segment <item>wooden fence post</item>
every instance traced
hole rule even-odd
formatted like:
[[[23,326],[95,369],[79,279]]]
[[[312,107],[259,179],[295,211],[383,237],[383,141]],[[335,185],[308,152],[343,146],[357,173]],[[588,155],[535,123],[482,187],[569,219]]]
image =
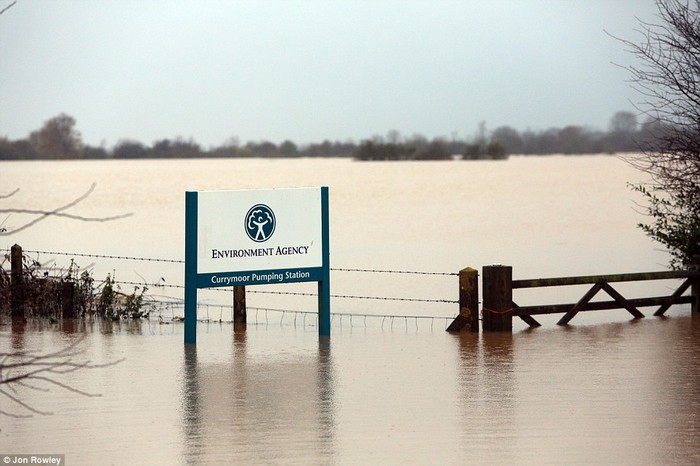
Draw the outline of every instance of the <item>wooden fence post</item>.
[[[21,246],[16,244],[11,247],[11,316],[13,319],[18,318],[24,318],[24,294],[23,271],[23,256]]]
[[[700,317],[700,277],[695,277],[691,285],[691,295],[693,299],[691,306],[691,315],[693,316]],[[696,261],[693,269],[700,272],[700,256],[695,256]]]
[[[459,271],[459,314],[449,326],[446,330],[450,332],[459,332],[467,330],[474,332],[479,332],[479,306],[478,283],[478,270],[468,267]]]
[[[233,314],[234,330],[239,329],[244,330],[247,322],[246,299],[245,290],[245,286],[234,286],[233,297]]]
[[[75,293],[75,284],[72,282],[61,282],[61,304],[62,318],[67,319],[73,319],[77,317],[75,310],[75,301],[74,297]]]
[[[512,267],[500,265],[483,266],[483,331],[512,331]]]

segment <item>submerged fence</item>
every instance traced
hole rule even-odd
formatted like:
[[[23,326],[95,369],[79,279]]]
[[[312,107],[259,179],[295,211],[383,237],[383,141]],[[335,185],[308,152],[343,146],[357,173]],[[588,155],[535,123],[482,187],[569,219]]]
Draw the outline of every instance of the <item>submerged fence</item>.
[[[304,325],[315,322],[318,313],[312,310],[251,306],[247,306],[247,314],[240,315],[241,306],[246,309],[245,295],[277,295],[281,297],[316,297],[315,293],[295,291],[275,291],[267,289],[247,289],[241,294],[243,287],[230,287],[207,290],[213,293],[232,293],[231,304],[198,304],[198,321],[236,321],[241,319],[261,323],[280,322],[285,320],[294,325]],[[456,313],[432,313],[428,312],[413,314],[370,312],[361,309],[344,312],[332,311],[332,322],[336,325],[366,325],[369,318],[379,322],[382,328],[392,328],[399,324],[406,328],[416,327],[419,320],[429,322],[431,328],[448,323]],[[13,284],[22,282],[23,258],[64,256],[72,259],[81,258],[101,259],[131,262],[151,262],[184,265],[184,260],[141,257],[122,255],[90,254],[71,252],[32,250],[24,250],[16,244],[11,250],[4,250],[11,253]],[[148,284],[143,281],[114,280],[115,284],[119,285],[139,287],[147,286],[151,289],[172,289],[180,297],[161,300],[152,300],[148,302],[157,305],[157,311],[151,316],[159,319],[180,320],[183,315],[183,301],[181,295],[184,285],[167,283]],[[443,298],[391,296],[374,296],[366,294],[341,294],[331,294],[331,299],[361,302],[413,303],[419,305],[445,304],[455,305],[459,302],[455,299]],[[341,273],[401,275],[412,276],[455,277],[458,273],[428,272],[405,270],[386,270],[363,268],[332,268],[330,272]],[[20,305],[23,287],[12,285],[12,296],[17,297],[12,306],[14,316],[24,315]],[[70,301],[66,301],[66,306],[61,308],[62,316],[72,316]]]
[[[518,317],[531,327],[541,326],[534,316],[553,314],[564,314],[557,323],[561,325],[568,324],[579,312],[625,309],[635,318],[645,317],[638,308],[656,306],[654,316],[662,316],[672,305],[690,304],[693,315],[700,315],[700,270],[687,270],[512,280],[511,266],[491,265],[482,268],[483,302],[479,294],[479,274],[476,269],[466,268],[456,273],[348,268],[331,268],[332,272],[458,277],[459,292],[458,299],[440,298],[415,298],[391,296],[372,296],[356,294],[331,294],[331,299],[364,300],[458,305],[458,312],[449,316],[424,314],[416,315],[357,312],[331,312],[333,322],[341,325],[345,321],[351,326],[360,321],[366,325],[367,319],[381,319],[382,328],[386,325],[393,328],[395,322],[402,321],[408,330],[410,320],[429,320],[432,328],[435,321],[449,323],[446,331],[455,332],[468,331],[479,332],[479,321],[484,331],[512,331],[512,318]],[[199,305],[198,319],[205,321],[224,321],[224,311],[230,312],[234,323],[245,323],[249,316],[260,322],[263,315],[265,324],[277,320],[270,317],[270,313],[277,313],[280,323],[287,317],[304,325],[317,316],[315,311],[246,306],[246,293],[253,293],[295,296],[316,296],[312,293],[288,291],[247,290],[235,286],[231,305]],[[24,251],[16,244],[9,252],[11,267],[9,282],[1,285],[9,285],[12,317],[24,316],[24,254],[77,257],[184,264],[182,260],[46,251]],[[519,306],[513,299],[513,289],[564,287],[573,285],[592,285],[578,301],[573,303],[531,305]],[[614,283],[672,279],[682,281],[672,294],[662,296],[626,298],[610,284]],[[74,317],[73,300],[74,284],[63,279],[59,286],[60,308],[63,317]],[[161,306],[155,317],[162,319],[179,320],[183,314],[175,312],[182,309],[182,299],[174,298],[169,300],[153,301]],[[602,290],[613,300],[607,301],[591,301]],[[183,285],[162,283],[156,286],[165,288],[184,289]],[[143,282],[121,281],[116,283],[125,285],[144,286]]]
[[[662,316],[672,305],[683,304],[691,304],[691,312],[695,315],[700,315],[700,270],[681,270],[656,272],[582,276],[512,280],[512,266],[494,265],[483,267],[483,292],[482,323],[484,331],[512,331],[512,318],[518,317],[531,327],[537,327],[541,324],[532,316],[563,313],[557,324],[566,326],[579,312],[618,309],[625,309],[635,318],[643,318],[644,314],[637,308],[642,307],[657,307],[654,316]],[[576,303],[520,306],[513,301],[513,290],[517,289],[582,285],[593,285]],[[460,272],[460,314],[448,328],[448,331],[478,330],[478,288],[477,273],[475,269],[468,268]],[[683,280],[671,295],[637,298],[626,298],[610,283],[629,282],[638,282],[670,279]],[[591,301],[602,290],[611,297],[612,301]],[[683,294],[690,289],[690,295]]]

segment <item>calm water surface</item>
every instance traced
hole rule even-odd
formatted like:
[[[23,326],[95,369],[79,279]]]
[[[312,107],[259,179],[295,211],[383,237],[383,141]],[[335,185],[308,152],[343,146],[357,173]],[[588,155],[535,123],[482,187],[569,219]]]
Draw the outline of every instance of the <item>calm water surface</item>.
[[[60,379],[74,387],[101,396],[87,397],[54,387],[47,394],[19,387],[16,394],[35,408],[55,413],[26,419],[3,417],[0,444],[4,452],[64,452],[68,464],[483,464],[697,464],[700,459],[697,437],[700,432],[700,361],[697,350],[700,318],[680,317],[542,329],[503,334],[453,336],[439,329],[334,328],[331,344],[318,342],[315,326],[249,325],[246,333],[234,333],[229,324],[200,324],[197,350],[182,348],[182,326],[145,323],[139,325],[65,324],[45,327],[30,324],[24,331],[4,324],[0,329],[4,347],[49,351],[83,336],[84,357],[98,363],[126,359],[115,366],[66,375]],[[2,410],[23,411],[2,399]]]
[[[624,310],[579,315],[566,327],[556,327],[556,318],[542,318],[543,327],[531,331],[516,322],[514,335],[448,335],[443,329],[457,311],[453,302],[332,299],[332,341],[318,342],[314,297],[260,293],[281,288],[254,287],[249,294],[249,323],[246,333],[234,332],[229,323],[199,323],[197,350],[183,348],[182,324],[154,321],[137,324],[30,322],[22,327],[0,323],[0,352],[23,351],[51,352],[79,340],[80,359],[117,365],[60,375],[61,382],[98,397],[89,397],[54,386],[47,392],[19,386],[15,395],[36,409],[55,413],[26,419],[0,416],[0,453],[63,453],[69,464],[592,464],[698,464],[700,460],[700,363],[698,353],[700,319],[690,317],[688,307],[673,308],[668,317],[632,321]],[[255,160],[60,162],[5,162],[0,165],[0,191],[22,188],[11,202],[23,208],[52,208],[68,203],[96,182],[96,191],[73,211],[76,215],[101,216],[131,212],[135,215],[119,222],[88,223],[49,219],[20,234],[4,238],[3,248],[18,242],[40,259],[65,268],[71,256],[50,255],[49,251],[172,259],[183,258],[184,190],[328,185],[331,193],[331,267],[446,273],[441,275],[332,272],[332,294],[456,301],[456,270],[499,262],[513,266],[514,278],[662,270],[668,257],[634,226],[641,220],[627,185],[644,177],[616,157],[515,157],[506,162],[444,163],[357,163],[347,160]],[[98,278],[112,272],[122,281],[182,284],[181,264],[80,257],[75,260]],[[202,293],[201,317],[228,320],[230,293]],[[585,288],[515,295],[521,304],[577,300]],[[675,282],[631,286],[625,293],[655,294],[671,290]],[[22,415],[27,410],[0,396],[0,410]],[[152,294],[179,300],[181,289],[152,287]],[[2,220],[12,229],[27,219],[17,215]],[[285,290],[308,292],[307,285],[289,285]]]

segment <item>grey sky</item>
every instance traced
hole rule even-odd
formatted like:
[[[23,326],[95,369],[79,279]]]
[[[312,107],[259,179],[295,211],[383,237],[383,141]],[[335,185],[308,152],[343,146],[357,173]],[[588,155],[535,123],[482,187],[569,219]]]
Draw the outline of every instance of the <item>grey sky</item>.
[[[0,137],[23,138],[61,111],[73,116],[86,144],[112,146],[125,137],[149,144],[162,138],[191,137],[205,147],[216,146],[235,136],[242,142],[266,139],[278,143],[288,138],[300,144],[330,140],[362,139],[396,130],[406,137],[418,132],[428,137],[472,137],[480,120],[490,129],[504,125],[537,131],[572,124],[605,130],[612,114],[620,110],[632,111],[639,98],[628,81],[629,73],[612,63],[629,64],[634,59],[621,44],[603,31],[628,39],[639,39],[637,17],[653,21],[656,10],[653,0],[582,0],[344,1],[20,0],[0,17]],[[0,9],[10,4],[12,0],[0,0]]]

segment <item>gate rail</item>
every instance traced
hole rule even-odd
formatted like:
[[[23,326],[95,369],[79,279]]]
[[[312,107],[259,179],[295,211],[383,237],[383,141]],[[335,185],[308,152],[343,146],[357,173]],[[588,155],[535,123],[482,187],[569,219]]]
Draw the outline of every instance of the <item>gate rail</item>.
[[[556,324],[566,326],[579,312],[615,309],[625,309],[636,318],[643,318],[644,314],[637,308],[657,306],[654,316],[661,316],[674,304],[691,304],[693,315],[700,315],[700,269],[636,273],[632,273],[512,280],[512,266],[493,265],[482,268],[483,302],[481,309],[483,331],[512,331],[512,316],[518,316],[531,327],[536,327],[541,325],[533,316],[560,313],[564,314]],[[460,331],[468,329],[478,332],[479,308],[478,274],[472,267],[460,271],[460,313],[446,330],[451,331]],[[591,288],[575,303],[520,306],[513,301],[512,294],[513,289],[579,285],[593,284]],[[670,295],[638,298],[626,298],[610,284],[621,282],[634,282],[671,279],[683,280],[680,286]],[[602,290],[613,299],[610,301],[590,301]],[[684,294],[689,288],[691,294]]]
[[[531,327],[540,325],[532,318],[528,321],[525,317],[544,314],[561,313],[566,313],[556,324],[565,325],[579,312],[587,311],[617,309],[624,308],[636,318],[643,318],[644,314],[639,311],[638,307],[660,306],[653,314],[660,317],[674,304],[693,304],[693,312],[698,312],[698,285],[700,278],[700,271],[684,270],[655,272],[581,276],[537,279],[515,280],[511,282],[512,289],[590,284],[594,284],[577,303],[569,304],[518,306],[513,302],[513,316],[522,317]],[[656,280],[667,280],[669,279],[685,279],[682,283],[671,295],[641,298],[626,299],[609,283]],[[614,300],[599,302],[589,302],[601,290],[605,291]],[[683,295],[690,287],[693,287],[692,295]]]

